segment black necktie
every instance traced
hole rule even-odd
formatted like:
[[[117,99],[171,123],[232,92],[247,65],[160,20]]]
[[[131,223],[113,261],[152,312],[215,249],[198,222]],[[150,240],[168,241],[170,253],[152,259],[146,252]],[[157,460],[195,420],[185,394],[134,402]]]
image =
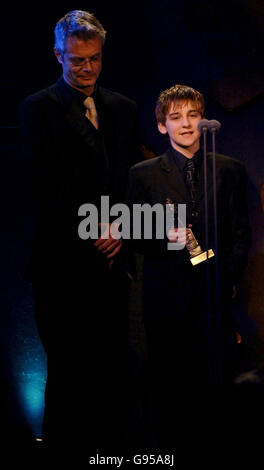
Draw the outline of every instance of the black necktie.
[[[196,201],[195,200],[195,164],[193,160],[194,159],[188,159],[184,166],[185,180],[192,202]]]

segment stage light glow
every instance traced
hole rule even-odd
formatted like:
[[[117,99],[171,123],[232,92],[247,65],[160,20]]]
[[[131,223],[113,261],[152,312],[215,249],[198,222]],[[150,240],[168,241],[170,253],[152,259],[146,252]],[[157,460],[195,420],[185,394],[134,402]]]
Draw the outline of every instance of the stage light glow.
[[[40,436],[42,432],[42,425],[44,409],[45,376],[44,371],[40,369],[40,371],[31,371],[23,372],[17,376],[17,388],[21,407],[28,423],[32,431],[35,435]]]
[[[14,395],[13,400],[16,407],[19,412],[19,416],[14,417],[14,421],[19,420],[23,426],[35,436],[41,439],[44,408],[44,398],[46,382],[46,356],[38,334],[34,316],[34,305],[31,287],[24,283],[21,289],[14,300],[9,312],[9,320],[10,324],[8,338],[9,362],[10,378]]]

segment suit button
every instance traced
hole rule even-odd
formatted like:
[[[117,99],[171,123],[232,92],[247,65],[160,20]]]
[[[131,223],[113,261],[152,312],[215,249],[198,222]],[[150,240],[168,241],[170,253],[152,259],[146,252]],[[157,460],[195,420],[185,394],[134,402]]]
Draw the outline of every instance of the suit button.
[[[192,213],[192,217],[198,217],[199,213],[195,211],[193,212]]]

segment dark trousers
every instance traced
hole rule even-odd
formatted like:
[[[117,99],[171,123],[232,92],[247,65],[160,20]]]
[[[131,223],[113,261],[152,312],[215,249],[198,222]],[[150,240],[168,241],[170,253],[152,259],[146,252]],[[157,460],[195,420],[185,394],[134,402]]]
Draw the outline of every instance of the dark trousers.
[[[229,289],[222,291],[219,304],[220,320],[218,325],[214,290],[209,291],[209,311],[207,310],[206,295],[208,291],[205,286],[203,272],[199,273],[195,270],[195,276],[184,277],[182,273],[177,276],[165,274],[155,278],[150,276],[143,281],[143,311],[149,355],[149,387],[152,398],[152,407],[153,425],[156,430],[156,446],[166,450],[173,449],[178,438],[183,443],[189,433],[208,417],[218,414],[220,410],[215,407],[217,402],[222,401],[226,390],[231,386],[237,358],[237,347],[234,323],[230,309],[230,302]],[[211,429],[211,425],[208,421],[207,430]],[[199,437],[199,429],[195,435]]]
[[[124,422],[129,401],[127,393],[127,379],[128,375],[127,358],[128,341],[127,328],[127,315],[128,279],[120,272],[98,272],[98,270],[89,268],[89,275],[66,276],[61,272],[61,278],[52,276],[37,278],[33,283],[35,298],[35,313],[40,336],[47,354],[48,373],[45,400],[45,412],[43,433],[49,447],[68,449],[78,449],[78,453],[88,446],[91,451],[109,447],[113,449],[121,445]]]

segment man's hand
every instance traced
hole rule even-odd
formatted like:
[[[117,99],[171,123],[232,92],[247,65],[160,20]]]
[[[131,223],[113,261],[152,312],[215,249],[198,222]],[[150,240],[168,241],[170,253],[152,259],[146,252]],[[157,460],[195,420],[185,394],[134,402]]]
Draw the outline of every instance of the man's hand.
[[[113,259],[119,252],[122,246],[122,241],[119,237],[120,235],[118,229],[120,225],[114,222],[112,224],[106,223],[102,223],[104,224],[99,223],[99,228],[103,228],[102,235],[94,244],[95,247],[110,260],[109,265],[110,269],[112,266],[114,261]]]

